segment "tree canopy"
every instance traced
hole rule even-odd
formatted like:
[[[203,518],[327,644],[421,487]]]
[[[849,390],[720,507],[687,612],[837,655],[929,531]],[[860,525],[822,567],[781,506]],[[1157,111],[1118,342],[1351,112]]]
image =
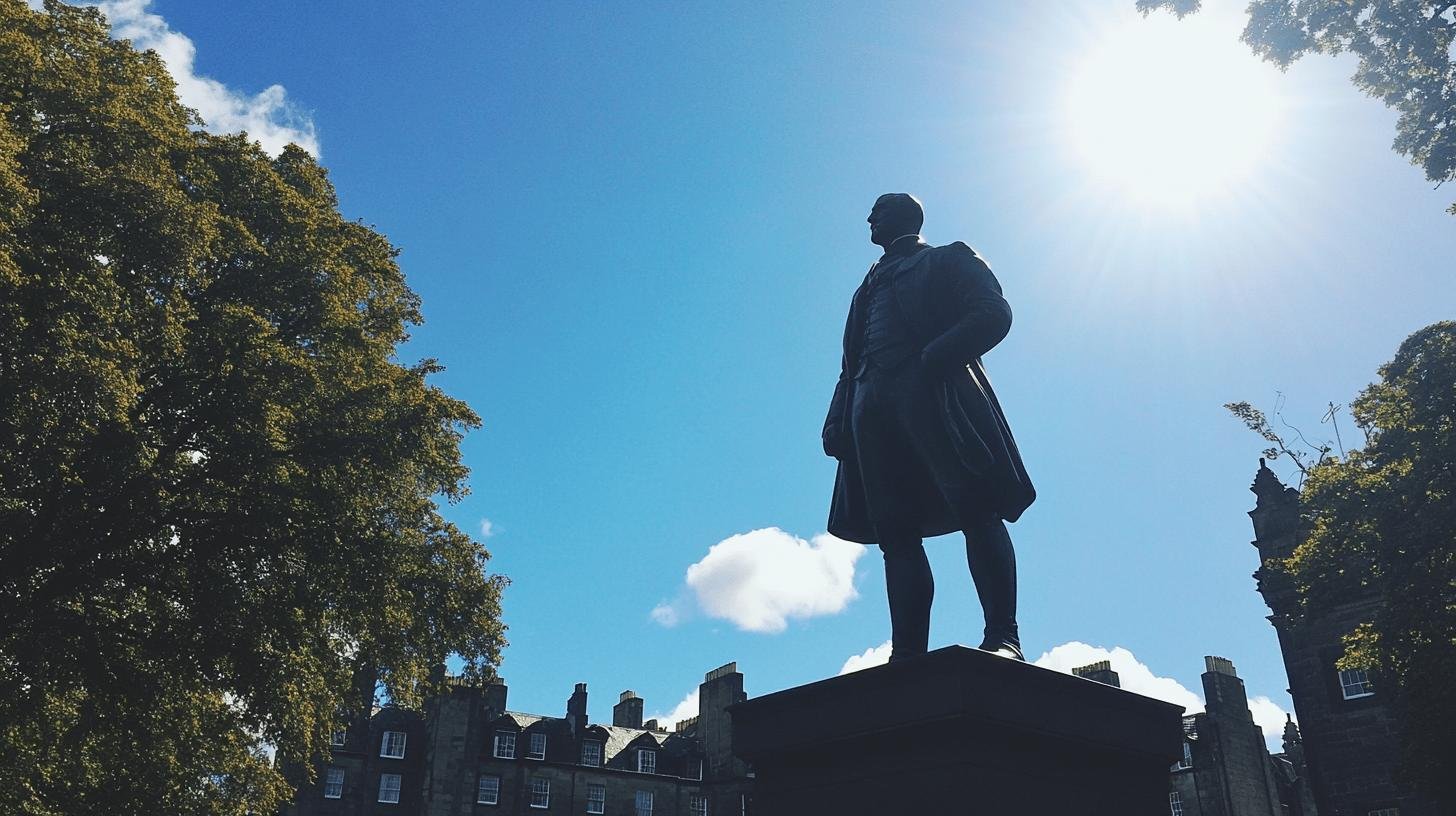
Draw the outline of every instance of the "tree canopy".
[[[1456,3],[1427,0],[1252,0],[1248,7],[1250,17],[1241,38],[1258,54],[1284,68],[1308,53],[1331,54],[1351,52],[1359,59],[1353,84],[1400,113],[1393,149],[1424,170],[1427,179],[1438,184],[1456,179],[1456,54],[1451,47],[1456,33]],[[1145,13],[1164,8],[1181,17],[1199,10],[1200,0],[1136,0],[1137,8]],[[1456,215],[1456,203],[1449,210]]]
[[[1368,434],[1368,445],[1340,460],[1330,460],[1311,468],[1301,498],[1309,533],[1286,564],[1300,589],[1307,614],[1314,614],[1358,593],[1374,590],[1381,601],[1373,618],[1347,637],[1342,667],[1374,669],[1378,688],[1389,693],[1404,728],[1405,766],[1413,778],[1447,805],[1456,805],[1456,753],[1449,736],[1456,727],[1456,564],[1456,321],[1432,324],[1410,336],[1351,407],[1354,420]]]
[[[1431,325],[1409,336],[1372,384],[1351,405],[1352,418],[1366,435],[1366,445],[1341,458],[1329,456],[1329,446],[1316,447],[1317,462],[1290,450],[1258,411],[1241,402],[1227,406],[1250,427],[1278,446],[1265,455],[1292,455],[1305,476],[1301,498],[1304,538],[1290,558],[1266,566],[1290,574],[1300,594],[1301,615],[1317,617],[1356,598],[1375,597],[1374,615],[1346,637],[1340,668],[1363,668],[1373,672],[1378,693],[1387,696],[1403,728],[1404,766],[1411,779],[1444,804],[1456,806],[1456,750],[1449,739],[1456,722],[1456,588],[1456,321]]]
[[[296,146],[272,159],[244,136],[210,135],[180,102],[160,57],[112,39],[100,13],[48,0],[43,14],[16,0],[0,0],[0,656],[0,812],[30,814],[270,812],[292,792],[264,748],[300,765],[327,751],[328,733],[346,711],[366,704],[350,692],[358,671],[376,671],[394,702],[415,703],[446,655],[459,654],[468,676],[489,676],[504,644],[498,599],[505,579],[487,572],[484,548],[440,516],[437,500],[456,500],[466,492],[458,442],[479,420],[467,406],[428,383],[436,363],[401,364],[394,355],[421,314],[385,237],[341,216],[326,172]]]

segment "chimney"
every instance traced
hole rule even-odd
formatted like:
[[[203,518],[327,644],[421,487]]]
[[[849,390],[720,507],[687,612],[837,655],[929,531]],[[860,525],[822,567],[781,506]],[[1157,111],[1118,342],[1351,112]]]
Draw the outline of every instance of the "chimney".
[[[508,689],[504,681],[497,681],[487,685],[484,691],[482,703],[483,707],[487,712],[486,719],[492,719],[506,713]]]
[[[1206,671],[1202,676],[1207,711],[1212,716],[1228,717],[1242,721],[1253,722],[1248,706],[1247,694],[1243,682],[1237,675],[1233,663],[1226,658],[1215,656],[1205,656]]]
[[[613,726],[639,729],[643,727],[644,701],[631,690],[626,690],[621,693],[618,704],[613,707]]]
[[[1120,687],[1120,677],[1117,672],[1113,671],[1108,660],[1104,660],[1089,665],[1073,668],[1072,673],[1076,676],[1115,687]]]
[[[566,719],[573,734],[580,734],[587,724],[587,704],[588,696],[586,683],[576,683],[572,694],[567,701],[566,712]]]
[[[705,681],[699,686],[699,714],[696,725],[697,734],[702,743],[706,761],[705,775],[711,779],[719,779],[741,777],[747,775],[747,766],[732,753],[732,723],[728,707],[748,699],[744,689],[744,675],[738,672],[736,662],[726,664],[705,674]]]

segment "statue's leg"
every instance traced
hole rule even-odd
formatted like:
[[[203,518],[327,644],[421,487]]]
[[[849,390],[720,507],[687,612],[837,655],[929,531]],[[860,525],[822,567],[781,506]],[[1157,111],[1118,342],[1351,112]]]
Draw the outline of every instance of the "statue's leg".
[[[880,545],[884,556],[887,594],[893,642],[891,660],[895,662],[927,652],[931,608],[934,594],[933,574],[921,539],[916,535],[892,535],[882,538]]]
[[[1016,569],[1014,549],[1004,522],[993,514],[988,513],[968,524],[965,530],[968,563],[985,616],[984,640],[980,648],[995,651],[1004,648],[1020,657],[1020,642],[1016,616]]]

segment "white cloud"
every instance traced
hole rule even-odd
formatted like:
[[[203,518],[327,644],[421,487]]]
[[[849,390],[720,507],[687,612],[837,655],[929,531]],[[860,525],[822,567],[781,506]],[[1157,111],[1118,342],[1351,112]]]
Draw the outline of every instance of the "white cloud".
[[[659,604],[651,610],[650,616],[653,621],[667,628],[672,628],[681,622],[681,614],[676,604],[663,602]]]
[[[196,47],[189,37],[171,29],[163,17],[147,10],[152,0],[102,0],[88,4],[97,6],[111,23],[113,37],[130,40],[138,50],[154,49],[164,62],[176,83],[178,96],[183,104],[197,111],[210,131],[222,133],[247,132],[268,154],[277,156],[288,143],[294,143],[315,156],[319,156],[319,142],[311,117],[288,100],[285,88],[275,84],[253,95],[233,89],[216,80],[195,74]],[[30,7],[40,11],[39,0],[29,0]]]
[[[496,531],[493,522],[487,518],[481,518],[479,525],[480,538],[487,539],[494,535]]]
[[[1121,686],[1125,689],[1184,706],[1186,715],[1204,711],[1204,702],[1201,697],[1172,678],[1155,675],[1149,667],[1136,659],[1133,653],[1120,646],[1110,650],[1074,641],[1057,646],[1045,653],[1035,661],[1037,665],[1068,673],[1074,668],[1109,659],[1113,671],[1118,673]],[[1288,712],[1267,696],[1260,695],[1249,698],[1249,709],[1254,721],[1260,727],[1270,751],[1277,752],[1282,750],[1282,734]]]
[[[892,647],[892,641],[888,640],[878,646],[872,647],[862,653],[849,656],[837,674],[841,675],[885,664],[889,659]]]
[[[1200,697],[1173,678],[1155,675],[1149,667],[1136,659],[1133,653],[1121,646],[1109,650],[1073,640],[1055,647],[1035,660],[1036,665],[1068,673],[1074,668],[1105,660],[1110,660],[1112,670],[1118,673],[1122,688],[1150,697],[1183,706],[1187,715],[1203,711],[1204,705]]]
[[[1259,695],[1250,699],[1250,711],[1254,721],[1261,729],[1268,743],[1274,748],[1282,749],[1282,742],[1283,732],[1289,712],[1285,710],[1267,696]]]
[[[657,719],[660,725],[670,731],[675,729],[676,723],[699,715],[699,689],[694,689],[668,713],[655,715],[647,719]]]
[[[771,633],[783,632],[789,621],[840,613],[857,595],[854,585],[855,562],[866,552],[864,546],[821,533],[808,542],[773,527],[734,535],[712,546],[704,557],[686,570],[685,582],[703,612],[711,617],[728,620],[744,631]],[[667,626],[681,616],[660,611],[665,605],[653,610],[653,619]]]

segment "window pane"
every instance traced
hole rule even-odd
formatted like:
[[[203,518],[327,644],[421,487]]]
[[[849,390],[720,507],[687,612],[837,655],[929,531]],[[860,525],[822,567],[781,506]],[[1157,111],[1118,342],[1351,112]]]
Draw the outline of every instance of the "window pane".
[[[1367,674],[1363,669],[1351,669],[1349,670],[1339,670],[1339,676],[1344,698],[1349,699],[1371,695],[1374,691]],[[1372,811],[1372,813],[1382,813],[1379,811]]]
[[[495,776],[480,776],[478,784],[478,795],[477,802],[481,804],[488,804],[493,805],[498,803],[500,784],[500,778]]]
[[[380,756],[386,758],[403,758],[405,754],[405,732],[395,731],[385,731],[381,743],[381,751]]]
[[[326,779],[324,787],[324,797],[334,799],[340,798],[342,794],[344,779],[344,769],[335,767],[328,767],[326,775]]]
[[[542,808],[549,807],[550,789],[550,780],[540,777],[536,777],[531,780],[530,786],[531,794],[531,799],[530,803],[531,807]]]
[[[378,801],[386,803],[398,803],[400,798],[401,780],[401,774],[382,774],[380,778]]]
[[[639,749],[637,754],[638,760],[638,764],[637,771],[643,773],[655,773],[656,769],[655,765],[656,751],[644,749]]]
[[[587,805],[587,813],[596,814],[603,814],[605,811],[605,786],[601,784],[594,784],[588,784]]]
[[[645,791],[637,791],[635,795],[635,812],[636,816],[652,816],[653,808],[653,793]]]
[[[346,730],[334,730],[331,734],[330,745],[333,747],[340,747],[345,745],[347,733]]]
[[[707,800],[705,796],[694,794],[689,796],[690,813],[693,816],[707,816]]]
[[[494,755],[498,758],[515,758],[515,752],[516,736],[514,732],[501,731],[496,733],[495,738],[495,746]]]
[[[597,741],[584,741],[582,748],[582,764],[592,766],[600,766],[602,762],[602,743]]]
[[[530,747],[527,757],[538,759],[544,758],[546,745],[546,735],[541,733],[534,733],[530,735]]]

